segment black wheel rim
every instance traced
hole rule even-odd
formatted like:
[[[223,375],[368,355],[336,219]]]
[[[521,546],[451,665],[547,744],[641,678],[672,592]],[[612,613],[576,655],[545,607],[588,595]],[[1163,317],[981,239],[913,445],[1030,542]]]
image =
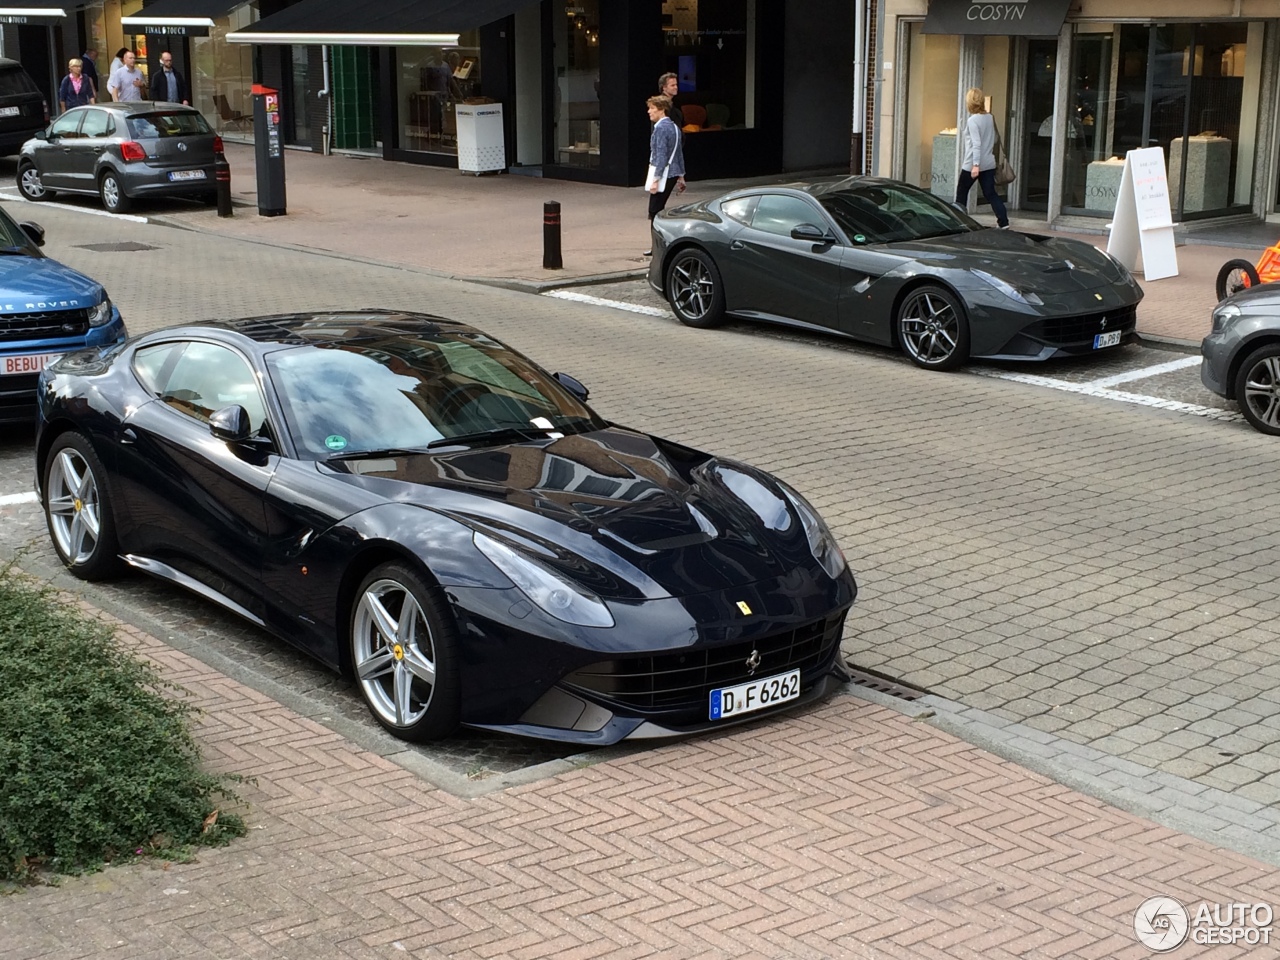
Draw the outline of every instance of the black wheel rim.
[[[903,305],[900,315],[900,334],[905,349],[912,358],[925,365],[937,365],[945,362],[953,356],[957,348],[959,338],[960,320],[955,309],[947,299],[933,292],[923,291],[911,295]]]
[[[678,259],[672,269],[669,283],[671,300],[678,313],[687,319],[703,320],[711,313],[715,292],[715,283],[707,265],[695,256]]]

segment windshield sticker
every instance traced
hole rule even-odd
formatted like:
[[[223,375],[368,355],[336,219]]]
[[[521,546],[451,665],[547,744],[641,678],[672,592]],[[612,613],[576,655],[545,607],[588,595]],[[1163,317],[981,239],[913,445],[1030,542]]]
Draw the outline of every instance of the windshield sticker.
[[[331,435],[325,438],[325,445],[329,450],[336,451],[340,451],[346,448],[348,442],[345,437],[338,435]]]
[[[856,234],[853,239],[857,243],[865,243],[866,239],[865,235],[861,234]]]

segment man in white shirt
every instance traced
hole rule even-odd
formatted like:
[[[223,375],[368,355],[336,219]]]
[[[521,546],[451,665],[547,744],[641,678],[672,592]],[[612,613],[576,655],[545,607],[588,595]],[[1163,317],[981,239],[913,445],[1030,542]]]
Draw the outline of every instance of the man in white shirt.
[[[122,58],[122,65],[113,72],[108,82],[108,89],[115,101],[141,101],[147,86],[146,78],[136,66],[136,57],[132,51],[126,51]]]

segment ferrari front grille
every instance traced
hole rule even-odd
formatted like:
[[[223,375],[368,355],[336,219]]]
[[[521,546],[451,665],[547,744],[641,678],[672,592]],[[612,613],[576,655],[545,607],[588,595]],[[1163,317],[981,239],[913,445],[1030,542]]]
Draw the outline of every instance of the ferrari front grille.
[[[0,314],[0,342],[40,339],[58,339],[85,335],[89,328],[89,311],[84,309],[30,312]]]
[[[1109,311],[1072,317],[1049,318],[1038,321],[1024,331],[1028,335],[1047,343],[1062,346],[1066,346],[1089,342],[1098,334],[1119,330],[1124,336],[1136,330],[1136,305]]]
[[[844,617],[843,613],[767,637],[689,651],[615,659],[593,663],[566,676],[564,683],[629,708],[662,712],[672,723],[706,721],[710,690],[799,669],[803,686],[809,682],[806,672],[829,665],[841,638]],[[672,718],[670,713],[687,713],[688,717]]]

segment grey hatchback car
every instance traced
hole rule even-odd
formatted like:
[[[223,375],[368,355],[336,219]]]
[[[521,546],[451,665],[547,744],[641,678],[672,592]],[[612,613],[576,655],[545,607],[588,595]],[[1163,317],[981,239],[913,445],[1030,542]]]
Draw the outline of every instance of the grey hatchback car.
[[[1202,340],[1201,381],[1213,393],[1236,401],[1246,420],[1260,432],[1280,436],[1280,284],[1265,284],[1242,291],[1220,302],[1213,310],[1211,333]]]
[[[41,202],[60,192],[97,195],[108,212],[126,213],[134,200],[145,197],[192,197],[211,203],[216,200],[215,161],[224,148],[222,142],[199,111],[176,103],[148,102],[116,102],[72,108],[24,144],[18,161],[17,184],[24,198]]]

